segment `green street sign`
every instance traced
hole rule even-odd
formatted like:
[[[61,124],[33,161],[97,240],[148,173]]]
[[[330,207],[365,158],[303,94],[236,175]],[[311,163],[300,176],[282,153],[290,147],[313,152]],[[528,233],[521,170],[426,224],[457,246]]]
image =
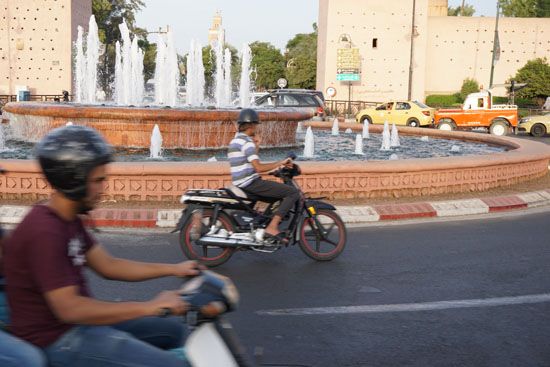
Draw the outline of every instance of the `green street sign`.
[[[337,74],[337,81],[360,81],[360,74]]]

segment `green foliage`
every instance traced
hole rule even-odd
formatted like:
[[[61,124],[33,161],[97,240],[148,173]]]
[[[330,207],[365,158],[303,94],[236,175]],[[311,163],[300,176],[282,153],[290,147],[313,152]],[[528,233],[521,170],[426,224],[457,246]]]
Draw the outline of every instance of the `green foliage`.
[[[550,17],[550,0],[499,0],[502,8],[503,15],[510,17]]]
[[[286,72],[286,77],[289,84],[289,88],[294,88],[315,89],[316,85],[317,49],[317,37],[316,24],[313,25],[314,32],[307,34],[298,34],[287,43],[285,57],[287,67]]]
[[[527,83],[527,86],[516,93],[517,98],[520,98],[534,100],[543,100],[548,96],[550,96],[550,65],[546,58],[538,58],[533,60],[528,61],[527,64],[517,71],[514,80],[518,83]]]
[[[462,6],[451,7],[450,5],[448,8],[448,16],[473,16],[475,12],[475,8],[471,5],[469,4],[465,4],[464,9],[462,9]]]
[[[465,102],[464,101],[469,94],[479,92],[480,90],[478,82],[474,79],[468,78],[463,81],[463,83],[461,89],[460,94],[459,94],[461,102]]]
[[[278,79],[285,76],[285,60],[279,49],[275,48],[271,43],[257,41],[251,44],[252,58],[251,67],[257,71],[251,75],[255,81],[256,90],[263,90],[276,88]]]
[[[458,94],[454,94],[452,95],[430,95],[426,97],[426,103],[428,106],[437,108],[442,107],[449,107],[459,105],[461,102]]]

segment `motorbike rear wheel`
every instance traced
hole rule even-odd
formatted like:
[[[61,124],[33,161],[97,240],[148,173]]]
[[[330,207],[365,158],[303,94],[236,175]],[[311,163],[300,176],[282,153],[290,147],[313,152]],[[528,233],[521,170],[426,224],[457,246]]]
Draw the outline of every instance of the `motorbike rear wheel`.
[[[192,238],[192,233],[193,215],[190,215],[180,232],[179,242],[182,250],[186,257],[191,260],[196,260],[205,266],[212,267],[218,266],[228,261],[234,252],[234,249],[226,247],[210,246],[202,246],[197,244]],[[235,228],[231,219],[227,214],[220,212],[216,221],[216,225],[224,229],[229,232],[234,232]],[[212,209],[203,209],[201,222],[200,235],[202,236],[210,230],[209,224],[214,212]]]
[[[346,228],[344,223],[338,214],[334,210],[318,209],[316,216],[317,221],[309,217],[304,218],[301,228],[299,246],[304,253],[311,258],[318,261],[329,261],[339,256],[344,249],[346,244],[347,238]]]

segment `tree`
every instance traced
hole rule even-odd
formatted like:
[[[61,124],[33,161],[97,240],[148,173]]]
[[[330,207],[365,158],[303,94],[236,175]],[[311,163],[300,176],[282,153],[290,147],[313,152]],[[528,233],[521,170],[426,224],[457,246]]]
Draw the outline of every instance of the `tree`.
[[[298,34],[287,43],[285,55],[286,65],[286,76],[290,88],[296,88],[315,89],[316,85],[317,46],[317,27],[315,23],[313,26],[314,32],[307,34]]]
[[[478,92],[480,91],[479,84],[475,79],[468,78],[463,81],[463,82],[460,93],[459,95],[462,102],[464,101],[469,94]]]
[[[450,5],[448,8],[448,16],[473,16],[475,12],[475,8],[471,5],[469,4],[465,4],[463,10],[462,6],[451,7]]]
[[[270,43],[257,41],[249,45],[252,52],[252,60],[251,65],[256,71],[255,85],[258,90],[272,89],[277,87],[277,80],[285,75],[285,60],[279,49],[278,49]]]
[[[546,58],[539,58],[528,61],[527,64],[517,71],[514,80],[518,83],[527,83],[527,86],[517,92],[517,97],[519,98],[532,99],[542,105],[547,97],[550,96],[550,83],[547,82],[550,80],[550,65]]]
[[[502,8],[503,15],[510,17],[550,17],[550,0],[499,0]]]

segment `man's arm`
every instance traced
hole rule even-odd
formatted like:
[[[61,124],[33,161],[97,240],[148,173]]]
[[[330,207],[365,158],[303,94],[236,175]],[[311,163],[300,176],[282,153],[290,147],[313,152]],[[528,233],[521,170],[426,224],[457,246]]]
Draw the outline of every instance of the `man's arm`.
[[[126,321],[142,317],[158,315],[160,311],[164,308],[170,309],[173,314],[180,315],[185,313],[187,306],[176,292],[162,292],[152,300],[144,302],[123,302],[117,303],[101,301],[79,295],[77,286],[68,286],[46,292],[44,295],[52,311],[58,319],[69,324],[96,325],[107,325]]]
[[[100,275],[107,279],[132,282],[145,280],[168,276],[176,276],[181,277],[198,275],[199,271],[199,267],[197,263],[193,261],[188,261],[176,264],[145,263],[112,257],[101,245],[96,244],[86,253],[87,265]]]
[[[288,158],[287,159],[271,163],[261,163],[258,158],[250,162],[254,168],[258,173],[265,173],[271,171],[289,163],[292,159]]]

